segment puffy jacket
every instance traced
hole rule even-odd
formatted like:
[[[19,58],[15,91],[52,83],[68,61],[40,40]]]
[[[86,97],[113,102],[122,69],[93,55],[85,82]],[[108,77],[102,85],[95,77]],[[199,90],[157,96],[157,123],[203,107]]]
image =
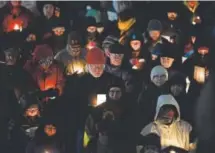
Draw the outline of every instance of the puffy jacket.
[[[189,138],[190,133],[192,130],[192,126],[187,122],[180,119],[180,108],[178,104],[174,98],[170,95],[161,95],[158,99],[157,103],[156,112],[154,119],[154,122],[153,122],[149,124],[144,128],[142,129],[141,134],[143,136],[145,136],[150,133],[154,133],[161,137],[161,145],[162,149],[166,148],[170,146],[174,146],[189,151],[190,145],[190,136]],[[156,121],[158,114],[162,106],[164,106],[165,105],[173,105],[175,106],[177,110],[179,115],[175,122],[170,125],[171,126],[162,125],[157,122]]]

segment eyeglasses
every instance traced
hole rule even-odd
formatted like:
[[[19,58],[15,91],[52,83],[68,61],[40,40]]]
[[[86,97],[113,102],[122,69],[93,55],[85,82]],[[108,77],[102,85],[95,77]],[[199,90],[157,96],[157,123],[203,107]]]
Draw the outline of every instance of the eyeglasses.
[[[166,75],[156,75],[152,78],[157,79],[165,79],[166,77]]]
[[[121,54],[111,53],[110,56],[116,58],[123,58],[124,56],[124,54]]]
[[[53,59],[53,57],[49,57],[44,59],[39,60],[38,64],[39,63],[41,65],[50,65],[52,63]]]
[[[97,69],[102,70],[100,69],[104,69],[105,65],[103,64],[90,64],[89,67],[94,70]]]

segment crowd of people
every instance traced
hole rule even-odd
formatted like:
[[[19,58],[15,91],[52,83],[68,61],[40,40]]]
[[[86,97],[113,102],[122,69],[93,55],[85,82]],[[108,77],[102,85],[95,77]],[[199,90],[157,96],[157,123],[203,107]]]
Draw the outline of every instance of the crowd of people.
[[[202,90],[213,72],[213,55],[215,31],[214,13],[215,3],[211,2],[200,2],[196,0],[179,2],[160,2],[146,1],[142,2],[126,1],[104,1],[88,2],[37,1],[32,9],[26,8],[21,0],[6,2],[0,10],[0,50],[0,148],[3,153],[146,153],[189,153],[198,151],[198,145],[201,140],[196,122],[196,108]],[[207,116],[199,115],[202,120],[207,120]]]

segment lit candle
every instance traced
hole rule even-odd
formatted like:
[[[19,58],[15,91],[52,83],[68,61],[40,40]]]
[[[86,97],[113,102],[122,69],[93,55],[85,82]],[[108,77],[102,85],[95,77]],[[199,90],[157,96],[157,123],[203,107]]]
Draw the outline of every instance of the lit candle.
[[[15,24],[13,29],[16,31],[20,31],[21,32],[22,31],[22,27],[18,24],[17,23]]]
[[[170,153],[176,153],[176,151],[172,150],[171,149]]]
[[[106,102],[106,94],[97,94],[97,97],[96,106],[98,106]]]
[[[85,61],[81,60],[75,61],[76,60],[73,61],[68,65],[67,72],[68,75],[71,75],[76,73],[77,74],[82,74],[86,72],[85,69],[86,71],[85,67],[86,63],[85,65]]]
[[[205,81],[205,73],[206,71],[204,67],[196,66],[195,65],[194,72],[194,78],[196,81],[200,83],[204,83]]]

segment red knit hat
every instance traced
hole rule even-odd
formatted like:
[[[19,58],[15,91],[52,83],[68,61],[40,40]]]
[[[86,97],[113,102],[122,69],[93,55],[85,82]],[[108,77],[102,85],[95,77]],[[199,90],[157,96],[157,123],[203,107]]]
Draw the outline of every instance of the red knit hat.
[[[53,52],[52,48],[48,45],[46,44],[42,44],[44,45],[39,45],[35,47],[33,54],[33,59],[36,61],[38,61],[44,58],[46,58],[52,56],[53,56]]]
[[[89,64],[105,64],[106,62],[106,60],[104,52],[100,49],[95,47],[96,48],[93,48],[87,52],[86,57],[86,63]]]

